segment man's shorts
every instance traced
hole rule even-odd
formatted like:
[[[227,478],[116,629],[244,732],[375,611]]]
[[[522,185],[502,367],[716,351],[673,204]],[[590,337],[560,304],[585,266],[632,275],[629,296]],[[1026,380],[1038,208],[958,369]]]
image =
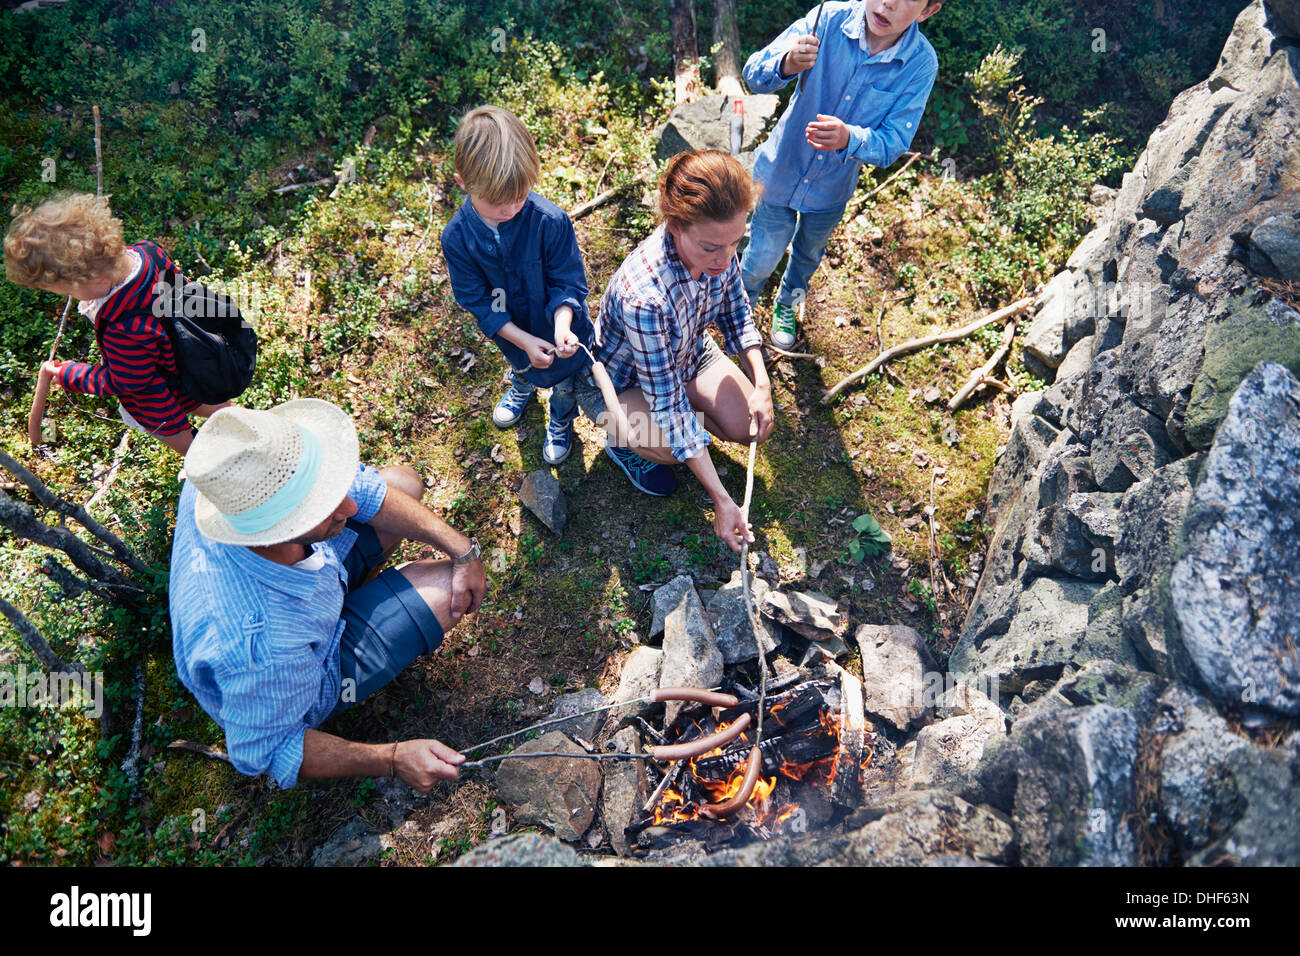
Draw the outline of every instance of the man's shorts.
[[[406,577],[395,568],[386,569],[373,580],[363,583],[369,574],[385,561],[376,532],[368,525],[349,520],[348,527],[357,533],[357,539],[343,561],[349,577],[350,589],[345,599],[342,614],[345,624],[340,646],[341,686],[347,687],[349,678],[355,682],[355,700],[341,700],[329,717],[335,716],[384,687],[419,656],[431,653],[442,643],[444,632],[434,613]]]
[[[589,367],[575,377],[575,397],[580,409],[591,421],[599,423],[599,416],[608,409]],[[711,334],[703,332],[704,344],[703,351],[694,375],[687,381],[691,381],[717,361],[729,361],[728,357]]]

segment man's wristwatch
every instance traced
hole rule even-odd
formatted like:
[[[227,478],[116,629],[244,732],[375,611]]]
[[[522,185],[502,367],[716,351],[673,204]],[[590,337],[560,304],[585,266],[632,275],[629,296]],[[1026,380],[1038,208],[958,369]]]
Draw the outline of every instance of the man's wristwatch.
[[[452,558],[453,566],[461,566],[469,564],[480,558],[481,552],[476,538],[471,538],[471,547],[466,553]]]

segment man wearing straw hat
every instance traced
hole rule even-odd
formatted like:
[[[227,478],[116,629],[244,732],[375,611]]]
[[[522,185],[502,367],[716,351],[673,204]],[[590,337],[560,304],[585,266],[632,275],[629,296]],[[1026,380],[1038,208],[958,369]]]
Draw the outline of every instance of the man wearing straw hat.
[[[421,505],[422,482],[410,467],[376,469],[360,464],[355,426],[348,415],[329,402],[301,398],[262,412],[230,406],[214,414],[199,431],[186,457],[173,546],[169,597],[176,671],[207,713],[223,728],[232,764],[244,774],[269,773],[283,789],[303,778],[350,776],[397,776],[424,793],[440,779],[454,779],[463,756],[434,739],[415,739],[378,744],[354,743],[314,728],[385,685],[418,656],[434,651],[457,621],[478,608],[486,587],[477,545]],[[375,574],[403,538],[430,544],[451,558],[413,562]]]

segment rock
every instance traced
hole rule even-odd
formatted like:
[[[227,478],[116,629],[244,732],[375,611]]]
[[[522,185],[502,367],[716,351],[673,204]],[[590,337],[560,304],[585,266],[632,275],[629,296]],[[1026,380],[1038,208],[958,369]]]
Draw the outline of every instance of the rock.
[[[1197,157],[1193,157],[1189,161],[1175,170],[1161,185],[1148,195],[1142,206],[1142,214],[1163,226],[1169,226],[1183,218],[1189,208],[1185,203],[1184,197]]]
[[[1131,827],[1135,804],[1133,777],[1137,753],[1137,726],[1132,714],[1104,704],[1046,714],[1025,731],[1021,739],[1013,818],[1024,865],[1133,866],[1136,862],[1136,843]]]
[[[730,121],[734,107],[732,99],[722,94],[713,94],[675,107],[665,124],[656,131],[656,161],[663,162],[680,152],[695,149],[715,149],[730,152]],[[744,129],[741,148],[742,160],[748,168],[752,166],[752,151],[757,147],[779,109],[779,98],[772,94],[742,96],[744,112]]]
[[[573,867],[582,865],[578,854],[555,837],[531,832],[521,832],[493,839],[468,852],[452,863],[452,867]]]
[[[1086,335],[1072,346],[1057,369],[1055,378],[1058,383],[1065,382],[1080,376],[1086,372],[1092,361],[1095,335]]]
[[[739,569],[733,572],[729,582],[717,590],[706,605],[706,614],[713,629],[726,666],[758,658],[758,648],[744,599],[741,573]],[[760,615],[759,619],[765,654],[775,650],[780,642],[779,626]],[[751,596],[756,609],[762,606],[762,600],[770,588],[766,581],[755,576],[751,578]]]
[[[1300,661],[1296,655],[1295,637],[1300,627],[1300,527],[1300,381],[1281,365],[1264,361],[1246,379],[1233,397],[1205,462],[1203,479],[1193,493],[1184,528],[1187,549],[1171,573],[1172,600],[1186,648],[1205,686],[1220,699],[1256,703],[1287,715],[1300,714]]]
[[[1087,451],[1080,446],[1071,446],[1045,464],[1039,475],[1037,512],[1026,531],[1021,547],[1025,573],[1029,575],[1060,573],[1074,577],[1091,580],[1106,579],[1112,564],[1107,548],[1095,543],[1095,539],[1087,534],[1081,521],[1068,506],[1069,501],[1081,494],[1096,490]]]
[[[619,684],[612,702],[627,704],[610,713],[620,719],[633,715],[644,716],[657,705],[651,702],[626,703],[652,694],[660,685],[660,675],[663,663],[663,653],[662,649],[641,645],[634,647],[623,663]]]
[[[1118,492],[1126,490],[1133,482],[1148,479],[1154,471],[1178,457],[1178,451],[1172,445],[1164,426],[1164,422],[1122,395],[1110,412],[1103,417],[1091,445],[1091,461],[1097,486],[1101,491]]]
[[[1118,585],[1109,581],[1089,602],[1088,621],[1083,640],[1084,653],[1076,655],[1075,661],[1084,662],[1088,659],[1110,661],[1138,670],[1143,670],[1149,666],[1125,633],[1123,621],[1123,596]]]
[[[519,495],[523,503],[549,530],[558,535],[562,534],[567,518],[567,507],[565,497],[558,481],[548,470],[539,469],[526,475],[519,489]]]
[[[1260,306],[1251,306],[1244,295],[1234,300],[1223,316],[1215,319],[1208,326],[1205,337],[1205,357],[1194,383],[1185,416],[1186,439],[1193,447],[1204,448],[1209,446],[1220,423],[1226,414],[1230,400],[1240,384],[1259,362],[1269,360],[1286,366],[1293,374],[1300,376],[1300,313],[1274,297]]]
[[[1073,579],[1036,578],[1020,597],[1016,612],[1005,635],[987,641],[976,650],[971,644],[959,644],[951,656],[949,666],[954,672],[992,674],[1001,693],[1020,693],[1029,682],[1045,678],[1055,681],[1066,665],[1088,658],[1083,642],[1088,623],[1088,604],[1099,589],[1098,585]]]
[[[1160,808],[1183,857],[1190,865],[1274,865],[1295,866],[1300,859],[1300,837],[1293,822],[1300,816],[1300,790],[1293,785],[1300,761],[1294,742],[1282,747],[1264,750],[1233,731],[1207,700],[1181,687],[1174,687],[1161,697],[1154,730],[1165,738],[1160,754]]]
[[[1050,280],[1040,295],[1036,314],[1023,339],[1025,352],[1037,359],[1049,368],[1054,369],[1061,365],[1074,343],[1093,333],[1093,311],[1094,297],[1086,277],[1068,268]]]
[[[1148,479],[1132,486],[1122,499],[1119,514],[1119,535],[1116,541],[1115,571],[1122,588],[1129,592],[1141,585],[1149,583],[1172,567],[1185,514],[1192,498],[1192,489],[1200,458],[1183,459],[1157,471]]]
[[[595,818],[601,782],[601,773],[597,761],[568,757],[502,760],[496,778],[496,788],[502,800],[514,808],[514,819],[521,824],[536,823],[551,829],[560,838],[568,842],[579,842]],[[549,752],[584,755],[585,751],[559,732],[551,731],[518,747],[514,753]]]
[[[906,730],[920,722],[933,702],[925,701],[926,671],[934,669],[929,651],[922,636],[911,628],[900,625],[861,625],[854,636],[861,653],[864,707],[867,712],[880,716],[901,730]]]
[[[328,840],[314,851],[311,862],[314,867],[362,866],[378,859],[383,850],[380,833],[359,817],[354,817],[337,829]]]
[[[712,688],[720,683],[724,669],[723,657],[701,603],[693,588],[684,594],[682,601],[665,616],[663,647],[663,664],[660,676],[659,687],[680,686]],[[665,726],[672,724],[687,703],[677,701],[666,703]]]
[[[1008,862],[1015,838],[1012,828],[1002,816],[983,807],[973,806],[955,795],[936,789],[905,794],[894,802],[886,815],[849,834],[847,844],[835,862],[852,866],[915,866],[935,858],[946,857],[955,852],[985,862]]]
[[[651,598],[652,621],[648,637],[652,640],[663,632],[665,618],[670,611],[679,606],[688,591],[694,591],[694,582],[692,576],[683,574],[674,578],[654,591]]]
[[[557,698],[551,716],[553,718],[564,717],[606,706],[610,701],[594,688],[586,688],[577,692],[563,695]],[[607,711],[577,717],[552,726],[553,729],[567,735],[574,735],[590,742],[594,740],[599,733],[607,717]]]
[[[794,591],[768,590],[760,605],[761,613],[790,628],[811,641],[823,640],[829,635],[837,636],[843,633],[846,622],[835,601],[819,591]]]
[[[981,758],[987,741],[995,735],[1005,733],[1004,722],[999,711],[998,718],[982,718],[973,714],[952,717],[922,727],[915,740],[916,748],[912,771],[912,785],[917,787],[940,786],[963,777],[974,769]]]
[[[1085,663],[1078,672],[1062,680],[1057,686],[1057,691],[1074,705],[1081,706],[1103,704],[1129,711],[1140,726],[1146,725],[1155,713],[1162,682],[1156,675],[1110,660],[1098,659]]]
[[[602,817],[609,834],[610,844],[619,856],[627,856],[630,848],[623,831],[640,819],[643,807],[648,797],[644,771],[639,762],[631,760],[602,760],[604,776],[601,798]],[[639,735],[632,727],[626,727],[615,734],[608,748],[611,752],[640,753]]]
[[[1300,217],[1293,215],[1272,215],[1254,228],[1250,235],[1250,248],[1249,263],[1252,270],[1262,275],[1273,276],[1289,282],[1300,281]]]

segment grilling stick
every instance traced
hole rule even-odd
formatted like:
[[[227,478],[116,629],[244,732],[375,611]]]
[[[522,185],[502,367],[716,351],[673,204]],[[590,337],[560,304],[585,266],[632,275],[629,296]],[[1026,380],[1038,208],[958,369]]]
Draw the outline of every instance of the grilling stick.
[[[42,443],[42,426],[52,379],[38,373],[38,380],[29,414],[28,429],[29,442],[34,449]],[[101,119],[99,105],[92,106],[94,122],[94,142],[96,159],[97,197],[102,197],[102,183]],[[73,299],[70,295],[66,301],[48,361],[53,362],[65,331],[68,317]]]
[[[820,19],[824,5],[824,0],[818,6],[813,28],[813,37],[817,36]],[[807,73],[811,70],[811,66],[801,73],[797,86],[797,92],[801,93],[803,89]]]

